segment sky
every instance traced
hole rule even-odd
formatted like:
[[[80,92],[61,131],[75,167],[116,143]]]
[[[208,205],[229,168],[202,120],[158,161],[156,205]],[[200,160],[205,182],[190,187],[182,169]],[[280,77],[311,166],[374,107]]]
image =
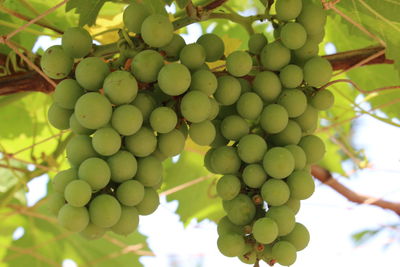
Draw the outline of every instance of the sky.
[[[392,267],[400,267],[400,233],[397,233],[397,239],[393,239],[389,231],[384,231],[370,241],[361,246],[355,246],[351,239],[351,235],[366,229],[374,229],[384,225],[399,223],[399,217],[392,212],[366,205],[358,205],[351,203],[330,188],[317,182],[316,191],[312,197],[302,202],[302,207],[296,218],[309,229],[311,236],[310,245],[303,251],[299,252],[295,267],[348,267],[352,266],[375,267],[379,266]],[[139,227],[139,231],[148,237],[149,248],[157,255],[153,257],[141,257],[140,261],[146,266],[169,267],[204,267],[227,266],[234,267],[247,266],[235,258],[228,258],[220,254],[216,245],[217,236],[215,223],[206,220],[201,222],[193,221],[185,229],[175,211],[178,205],[177,201],[167,203],[163,197],[160,206],[154,214],[141,218]],[[364,115],[356,121],[354,143],[357,148],[363,148],[373,167],[355,173],[348,178],[335,176],[339,181],[357,192],[394,201],[399,201],[400,184],[399,180],[400,168],[400,144],[399,140],[400,129]],[[33,180],[28,184],[29,190],[27,194],[28,205],[32,205],[45,196],[48,177],[44,176]],[[183,35],[187,43],[194,42],[201,33],[200,26],[190,25],[188,31],[191,35]],[[61,41],[42,36],[33,51],[40,47],[44,49]],[[14,232],[14,238],[19,238],[24,234],[23,229],[19,228]],[[62,267],[72,267],[76,266],[73,261],[66,259]],[[326,53],[332,53],[336,50],[333,45],[329,44],[326,49]],[[350,164],[345,164],[345,168],[350,169]]]

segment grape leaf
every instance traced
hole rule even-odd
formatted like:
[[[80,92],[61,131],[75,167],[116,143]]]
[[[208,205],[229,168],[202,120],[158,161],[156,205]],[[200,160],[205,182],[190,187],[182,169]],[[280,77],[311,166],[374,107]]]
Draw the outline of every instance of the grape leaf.
[[[68,2],[67,3],[66,8],[66,12],[73,10],[71,9],[75,9],[75,13],[79,14],[79,26],[83,26],[86,25],[91,26],[95,24],[96,20],[97,17],[100,11],[100,10],[107,0],[72,0]]]
[[[189,0],[175,0],[176,4],[177,2],[178,7],[182,9],[186,8],[187,4],[188,6]]]

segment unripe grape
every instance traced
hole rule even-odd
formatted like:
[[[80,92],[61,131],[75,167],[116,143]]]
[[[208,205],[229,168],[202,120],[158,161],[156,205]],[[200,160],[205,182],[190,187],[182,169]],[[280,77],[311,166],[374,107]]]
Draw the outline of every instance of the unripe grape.
[[[62,227],[66,228],[68,231],[75,232],[79,232],[85,229],[86,227],[89,223],[89,215],[88,210],[84,207],[74,207],[68,204],[65,204],[60,210],[58,214],[58,221]]]
[[[294,229],[287,235],[282,237],[282,240],[290,242],[296,249],[298,251],[303,250],[308,244],[310,239],[310,235],[308,230],[307,229],[304,225],[300,223],[296,223]]]
[[[224,147],[219,147],[215,149],[211,155],[211,156],[210,160],[212,169],[217,173],[224,174],[235,174],[239,170],[241,162],[234,147],[228,147],[222,146]]]
[[[294,119],[299,125],[304,132],[317,127],[318,121],[318,111],[311,105],[307,105],[307,107],[303,114],[298,117]]]
[[[257,261],[258,257],[256,252],[252,250],[250,250],[241,255],[238,256],[238,259],[244,263],[246,264],[250,264],[254,265]],[[248,249],[251,249],[251,246],[247,246],[250,248]]]
[[[75,106],[75,115],[79,123],[84,127],[90,129],[97,129],[102,127],[106,125],[110,121],[112,113],[112,108],[111,104],[107,98],[101,94],[92,92],[82,95],[78,100]]]
[[[94,192],[103,188],[107,185],[109,181],[111,176],[111,172],[107,162],[99,158],[94,157],[85,160],[79,167],[78,174],[79,178],[87,182],[91,187]]]
[[[219,60],[224,54],[225,47],[223,42],[221,38],[218,35],[210,33],[208,33],[201,36],[200,37],[197,41],[197,43],[203,46],[205,50],[206,54],[206,61],[209,62],[213,62]]]
[[[216,188],[218,195],[224,200],[231,200],[235,198],[239,193],[241,188],[241,184],[239,178],[233,175],[223,175],[218,181]]]
[[[118,186],[116,193],[116,196],[119,201],[124,205],[129,206],[134,206],[138,204],[143,200],[145,192],[145,187],[139,181],[135,180],[127,180]]]
[[[284,205],[280,206],[276,206],[270,207],[266,213],[266,217],[273,219],[278,225],[278,229],[279,231],[278,235],[280,236],[289,234],[293,229],[295,225],[295,215],[293,211],[288,207]]]
[[[157,185],[160,181],[162,178],[162,165],[160,160],[153,156],[147,156],[149,157],[142,158],[138,160],[138,164],[137,171],[135,178],[137,180],[147,187],[151,187]]]
[[[218,147],[223,146],[227,144],[228,144],[229,140],[228,140],[222,135],[221,130],[221,121],[219,120],[213,120],[212,122],[215,128],[216,132],[216,133],[215,137],[213,141],[210,145],[212,147]]]
[[[329,61],[323,58],[319,57],[313,57],[306,62],[303,69],[304,73],[304,80],[311,86],[315,87],[319,87],[327,83],[331,79],[333,70],[331,65]]]
[[[145,191],[144,197],[143,199],[136,207],[140,215],[148,215],[152,213],[156,210],[159,205],[159,197],[156,191],[152,188],[147,188],[146,186]]]
[[[244,239],[241,235],[234,233],[229,233],[220,236],[217,241],[217,245],[220,252],[224,255],[228,257],[233,257],[241,255],[245,248],[245,243]]]
[[[72,28],[67,28],[62,36],[62,47],[66,54],[67,54],[71,57],[76,58],[81,58],[87,55],[90,51],[92,47],[92,38],[89,33],[89,32],[84,29],[80,27],[70,27]]]
[[[276,243],[275,243],[272,248],[272,252],[274,257],[279,264],[286,266],[290,266],[295,262],[297,257],[296,253],[296,249],[290,242],[284,241],[280,241]]]
[[[217,78],[216,77],[211,71],[207,70],[198,70],[192,74],[191,82],[190,87],[191,90],[196,90],[201,91],[207,95],[208,96],[214,94],[217,88],[218,84]]]
[[[176,61],[179,59],[179,55],[181,51],[186,45],[185,41],[182,36],[181,36],[178,34],[173,34],[173,37],[170,43],[169,43],[165,46],[161,47],[161,50],[165,52],[168,61]]]
[[[133,135],[141,128],[143,121],[142,113],[138,108],[134,106],[129,104],[125,104],[117,107],[113,112],[111,120],[111,124],[114,129],[120,134],[126,136]]]
[[[190,137],[196,144],[204,146],[209,145],[214,141],[216,134],[216,130],[214,125],[211,121],[207,120],[204,121],[199,123],[195,123],[191,124],[189,131],[189,135]]]
[[[82,207],[86,205],[90,200],[92,193],[92,189],[89,184],[85,181],[81,180],[72,180],[66,187],[64,193],[65,199],[68,203],[70,205],[76,207]]]
[[[309,172],[302,170],[297,170],[292,173],[287,179],[287,183],[290,189],[291,195],[292,198],[303,200],[309,198],[313,193],[315,189],[315,186],[314,181],[312,177],[309,173]]]
[[[300,209],[300,206],[301,204],[299,199],[291,198],[289,198],[289,199],[284,205],[289,207],[296,215]]]
[[[302,9],[302,0],[277,0],[275,4],[276,14],[277,18],[280,20],[286,21],[294,19],[299,15]]]
[[[279,75],[281,83],[282,83],[283,87],[288,88],[295,88],[301,85],[301,84],[303,80],[303,73],[302,69],[298,66],[293,64],[290,64],[285,67],[281,70]]]
[[[334,96],[331,91],[324,89],[326,90],[319,90],[311,99],[311,105],[315,108],[319,110],[326,110],[333,106],[334,100]]]
[[[182,64],[178,63],[171,63],[163,66],[158,74],[158,83],[160,88],[165,94],[169,95],[174,96],[182,94],[189,88],[191,80],[191,76],[190,72],[186,66]]]
[[[61,208],[65,205],[65,201],[64,196],[62,193],[54,192],[48,196],[48,201],[47,199],[46,207],[47,209],[50,213],[51,214],[56,216]]]
[[[221,126],[221,132],[223,136],[229,140],[233,140],[237,141],[238,140],[249,133],[249,127],[248,123],[244,119],[239,116],[235,115],[232,115],[227,117],[222,121]]]
[[[251,35],[248,42],[249,52],[256,55],[260,54],[261,51],[266,44],[267,46],[268,41],[264,34],[260,33],[256,33]]]
[[[278,226],[276,222],[272,219],[263,217],[255,221],[255,222],[252,229],[252,233],[257,242],[264,244],[269,244],[273,242],[278,236]]]
[[[110,195],[105,194],[101,194],[97,196],[90,202],[89,207],[90,221],[94,224],[100,227],[107,228],[111,227],[116,224],[119,220],[121,215],[121,206],[116,198]]]
[[[297,63],[296,64],[300,65],[304,65],[305,62],[311,58],[318,55],[319,50],[318,43],[315,42],[307,39],[304,45],[300,48],[293,51],[293,61]]]
[[[306,164],[306,155],[304,151],[300,146],[296,145],[288,145],[284,147],[289,150],[292,154],[295,160],[295,170],[300,170],[304,168]]]
[[[210,113],[208,117],[206,118],[209,120],[214,120],[218,115],[220,110],[220,106],[218,102],[213,98],[209,98],[209,99],[211,106]]]
[[[301,90],[297,89],[287,89],[283,90],[279,97],[277,102],[287,110],[290,118],[294,118],[300,116],[305,110],[307,106],[307,99],[305,95]]]
[[[263,159],[263,166],[267,174],[273,178],[282,179],[290,175],[294,169],[294,158],[289,150],[281,147],[275,147],[267,151]]]
[[[242,161],[246,162],[247,163],[255,163],[261,161],[267,149],[267,144],[263,138],[258,135],[254,134],[250,134],[241,138],[237,146],[238,152],[238,154]]]
[[[297,21],[303,25],[308,34],[316,34],[322,31],[326,22],[326,18],[327,18],[325,10],[323,9],[321,5],[316,5],[312,3],[308,3],[304,5],[303,4],[302,10],[300,14],[297,18]]]
[[[306,136],[305,136],[300,140],[299,145],[304,151],[306,155],[307,160],[307,164],[312,164],[317,162],[322,159],[326,149],[325,150],[325,145],[323,141],[318,136],[312,135],[308,135]]]
[[[100,238],[105,234],[106,230],[107,229],[98,226],[90,222],[89,223],[86,228],[82,231],[81,230],[80,235],[86,239],[91,240],[95,240]]]
[[[91,135],[95,130],[86,128],[81,125],[76,118],[75,113],[73,113],[70,117],[69,122],[69,126],[72,132],[77,135]]]
[[[133,101],[137,94],[138,88],[137,82],[135,78],[129,72],[125,71],[118,70],[109,74],[105,79],[103,86],[105,95],[107,96],[111,103],[116,105],[127,104]]]
[[[281,92],[282,86],[278,76],[274,73],[269,71],[264,71],[256,74],[253,84],[254,91],[266,102],[274,102]]]
[[[280,132],[278,134],[272,135],[270,140],[276,145],[281,146],[291,145],[295,145],[298,144],[302,136],[302,132],[300,127],[295,121],[289,120],[287,126]]]
[[[262,65],[267,69],[270,70],[275,71],[279,70],[288,64],[289,64],[291,56],[290,51],[289,49],[284,46],[279,42],[276,41],[274,42],[266,45],[262,50],[260,56]]]
[[[74,109],[75,104],[79,97],[84,94],[84,91],[76,81],[77,80],[70,79],[66,79],[57,84],[57,85],[55,89],[54,96],[54,103],[63,108],[68,109]]]
[[[45,74],[49,77],[53,79],[61,79],[67,77],[71,71],[74,63],[73,59],[64,51],[60,45],[55,45],[50,47],[46,50],[41,58],[40,64],[41,68]]]
[[[280,34],[281,42],[288,48],[293,50],[301,48],[305,43],[307,38],[307,34],[306,31],[302,25],[298,23],[292,22],[290,22],[281,27]]]
[[[284,181],[276,179],[268,179],[263,185],[261,189],[261,194],[262,196],[264,201],[268,203],[268,205],[273,206],[278,206],[282,205],[286,202],[287,202],[291,193],[288,186]]]
[[[141,3],[131,2],[126,8],[123,13],[123,19],[124,25],[128,28],[129,32],[140,33],[141,27],[144,20],[151,14],[150,12],[145,5]]]
[[[50,107],[48,111],[48,119],[51,125],[56,128],[60,130],[64,130],[69,128],[69,119],[73,112],[73,110],[67,109],[60,107],[55,103],[53,103]]]
[[[96,157],[98,155],[94,149],[92,145],[92,138],[88,136],[82,135],[78,135],[73,137],[72,138],[68,143],[66,147],[66,153],[68,161],[73,165],[77,166],[79,165],[85,160],[92,157]]]
[[[240,116],[244,118],[249,120],[253,120],[257,118],[260,114],[262,110],[263,106],[263,102],[262,100],[256,93],[252,92],[247,92],[243,94],[242,94],[236,104],[236,109]]]
[[[133,207],[122,206],[121,213],[120,217],[117,223],[112,226],[111,229],[114,233],[116,233],[120,235],[126,236],[132,233],[137,229],[139,222],[139,215],[137,209]]]
[[[160,133],[167,133],[173,130],[175,127],[177,123],[177,116],[174,110],[168,107],[159,107],[155,109],[154,109],[151,114],[149,119],[151,127],[152,127],[154,131],[156,131]]]
[[[180,55],[179,55],[181,63],[185,65],[187,67],[192,70],[197,69],[202,66],[205,62],[206,57],[206,53],[205,50],[202,45],[195,43],[187,45],[180,51]]]
[[[111,174],[111,180],[115,182],[120,183],[130,179],[134,177],[137,171],[137,161],[135,157],[129,152],[127,151],[121,150],[107,159],[107,162],[109,166]]]
[[[117,153],[121,146],[121,138],[117,131],[116,132],[113,128],[107,127],[105,128],[97,129],[93,136],[92,140],[92,144],[95,151],[101,155],[106,156],[110,156],[116,153]]]
[[[191,91],[184,95],[181,101],[180,108],[182,115],[189,121],[194,123],[198,123],[204,121],[209,117],[211,110],[211,104],[209,99],[207,95],[200,91]]]
[[[237,225],[246,225],[250,223],[254,219],[256,212],[256,208],[254,204],[248,195],[240,194],[233,199],[228,201],[229,203],[229,207],[227,213],[229,220],[233,223]]]
[[[145,83],[149,83],[157,81],[157,76],[159,72],[164,65],[163,57],[157,51],[151,50],[143,50],[136,55],[133,59],[131,65],[131,71],[136,78],[140,81]]]
[[[246,75],[251,71],[252,67],[252,60],[250,56],[247,52],[243,51],[236,51],[232,53],[226,58],[226,68],[228,72],[232,75],[236,77],[241,77]]]
[[[238,226],[232,223],[227,216],[224,216],[224,217],[220,219],[217,225],[217,231],[219,236],[226,234],[233,233],[242,234],[243,232],[243,230],[241,226]]]
[[[173,129],[173,130],[167,133],[158,135],[158,148],[162,154],[166,156],[167,157],[172,157],[181,153],[184,147],[185,143],[185,138],[182,132],[176,129]]]
[[[79,62],[76,68],[75,73],[76,79],[79,84],[84,88],[89,91],[98,91],[103,85],[104,80],[110,72],[108,65],[104,61],[97,57],[88,57]]]
[[[250,164],[245,167],[242,174],[242,178],[244,182],[248,187],[255,188],[259,188],[263,185],[267,178],[267,176],[263,168],[260,164]]]
[[[135,106],[141,111],[143,119],[144,122],[148,121],[149,116],[156,106],[156,102],[152,95],[151,95],[148,93],[142,92],[144,93],[138,93],[138,94],[131,104]]]
[[[146,127],[142,127],[138,132],[133,135],[129,136],[125,138],[125,145],[128,150],[134,155],[140,157],[145,157],[149,155],[154,152],[157,146],[157,139],[152,130]]]
[[[173,30],[174,32],[173,26],[168,17],[163,15],[157,14],[153,14],[145,18],[141,26],[141,34],[144,42],[150,46],[155,47],[162,47],[168,44],[172,40],[173,36]]]
[[[260,116],[260,124],[263,130],[267,132],[272,134],[274,133],[278,133],[283,130],[287,126],[288,122],[288,113],[285,108],[280,105],[276,104],[270,104],[265,107],[262,112]]]
[[[239,98],[241,93],[241,86],[239,80],[231,76],[225,75],[218,78],[218,86],[216,91],[214,95],[214,97],[220,104],[225,105],[231,105],[235,103]]]

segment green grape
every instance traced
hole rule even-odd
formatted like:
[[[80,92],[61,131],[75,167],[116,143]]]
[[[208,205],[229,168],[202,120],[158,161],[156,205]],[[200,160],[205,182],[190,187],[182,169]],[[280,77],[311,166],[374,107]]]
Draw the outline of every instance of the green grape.
[[[254,265],[257,261],[257,253],[254,251],[249,251],[244,254],[238,256],[238,259],[242,262],[246,264],[249,264]]]
[[[293,211],[288,207],[284,205],[280,206],[276,206],[270,207],[266,213],[266,217],[273,219],[276,223],[277,223],[279,232],[278,234],[279,236],[286,235],[292,231],[295,225],[295,215]]]
[[[165,58],[169,61],[176,61],[179,59],[179,55],[181,51],[186,45],[185,40],[178,34],[173,34],[173,37],[170,43],[169,43],[165,46],[161,47],[161,50],[165,52],[167,58]]]
[[[269,71],[264,71],[256,74],[255,78],[253,82],[253,88],[256,93],[266,102],[274,102],[281,92],[282,88],[282,86],[278,76],[274,73]]]
[[[243,230],[241,226],[238,226],[232,223],[227,216],[224,216],[224,217],[220,219],[217,225],[217,231],[219,236],[232,233],[243,234]]]
[[[198,123],[204,121],[209,117],[211,110],[211,103],[207,95],[200,91],[191,91],[186,94],[183,97],[180,104],[180,109],[183,116],[189,121],[193,123]]]
[[[190,85],[191,81],[191,76],[190,72],[186,66],[182,64],[178,63],[171,63],[163,66],[158,74],[158,84],[160,88],[164,93],[168,95],[175,96],[182,94],[187,91]]]
[[[225,48],[224,43],[220,37],[218,35],[210,33],[208,33],[199,37],[197,41],[198,44],[202,45],[205,50],[206,54],[206,61],[209,62],[213,62],[218,60],[221,59],[224,54],[224,52]]]
[[[260,33],[256,33],[251,35],[248,42],[249,51],[250,53],[258,55],[264,47],[266,44],[267,46],[268,41],[264,34]]]
[[[90,222],[89,223],[86,228],[82,231],[80,233],[81,236],[88,240],[93,240],[100,239],[105,233],[106,231],[107,230],[94,224]]]
[[[286,21],[294,19],[299,15],[302,9],[302,0],[277,0],[275,4],[276,13],[277,19],[281,20],[282,21]]]
[[[312,177],[309,172],[302,170],[297,170],[292,173],[287,179],[287,183],[290,189],[291,195],[291,197],[302,200],[309,198],[313,193],[315,190],[315,186],[314,181]]]
[[[55,103],[53,103],[50,107],[48,111],[48,119],[51,125],[56,128],[60,130],[64,130],[69,128],[69,119],[73,112],[73,110],[63,108],[59,106]]]
[[[291,198],[289,198],[289,199],[284,205],[289,207],[296,215],[300,209],[300,206],[301,204],[299,199]]]
[[[161,133],[167,133],[171,131],[175,128],[178,121],[177,116],[177,115],[174,110],[168,107],[159,107],[155,109],[154,109],[151,114],[149,119],[150,123],[151,126],[154,131]]]
[[[219,120],[213,120],[212,122],[216,131],[216,133],[215,137],[213,141],[210,145],[212,147],[218,147],[223,146],[227,144],[228,144],[229,140],[228,140],[222,135],[221,130],[221,121]]]
[[[228,257],[234,257],[238,256],[242,254],[246,247],[245,241],[243,237],[243,236],[240,235],[235,233],[228,233],[218,237],[217,244],[218,248],[220,252],[224,255]]]
[[[298,117],[294,119],[296,121],[303,131],[308,131],[317,127],[318,121],[318,111],[311,105],[307,105],[306,109],[303,113],[303,114]]]
[[[244,119],[237,115],[232,115],[227,117],[222,121],[221,126],[221,132],[223,136],[229,140],[232,140],[237,141],[244,136],[248,134],[250,130],[249,127],[248,123]]]
[[[148,215],[152,213],[156,210],[159,205],[159,197],[156,191],[152,188],[147,188],[146,186],[145,191],[144,197],[143,199],[136,207],[140,215]]]
[[[170,132],[165,134],[162,134],[158,135],[158,148],[161,153],[167,157],[171,157],[177,155],[181,153],[184,147],[186,141],[184,136],[182,132],[176,129],[174,129]]]
[[[295,160],[295,170],[300,170],[304,168],[306,164],[306,155],[304,151],[300,146],[296,145],[288,145],[284,147],[289,150],[292,154]]]
[[[307,39],[304,45],[300,48],[293,51],[293,55],[294,57],[293,61],[297,63],[302,65],[309,59],[313,57],[318,55],[319,50],[318,43],[315,42]]]
[[[239,178],[233,175],[224,175],[219,179],[216,187],[217,193],[223,200],[231,200],[235,198],[239,193],[241,188],[241,184]]]
[[[142,158],[138,160],[138,164],[137,171],[135,178],[137,180],[147,187],[151,187],[156,185],[159,183],[162,178],[162,174],[163,170],[162,168],[162,164],[160,160],[153,156],[147,156],[149,157]]]
[[[267,151],[263,159],[263,166],[267,174],[273,178],[282,179],[290,175],[294,169],[295,162],[293,157],[290,151],[284,148],[280,147],[275,147]]]
[[[246,225],[250,223],[251,223],[255,216],[256,212],[256,208],[249,196],[242,194],[240,194],[230,201],[229,199],[229,205],[230,207],[227,213],[229,220],[233,223],[237,225]]]
[[[191,90],[196,90],[201,91],[207,95],[208,96],[209,96],[215,93],[216,89],[217,89],[218,83],[216,76],[211,71],[202,69],[194,72],[192,75],[190,87]]]
[[[284,130],[283,130],[277,134],[275,134],[271,136],[271,140],[274,144],[279,146],[294,145],[298,144],[302,136],[302,132],[300,127],[295,121],[289,120],[287,125]]]
[[[131,104],[135,106],[141,111],[143,119],[144,122],[148,120],[152,111],[153,111],[156,106],[156,102],[154,98],[150,94],[146,93],[138,93],[138,94]]]
[[[123,13],[123,22],[130,32],[136,33],[140,33],[141,27],[143,22],[151,13],[144,4],[141,3],[131,2],[126,8]]]
[[[57,215],[60,209],[64,206],[65,202],[64,196],[62,193],[54,192],[48,196],[48,200],[46,204],[46,207],[49,212],[53,215]]]
[[[97,129],[92,138],[92,144],[95,151],[99,154],[105,156],[110,156],[116,153],[117,153],[121,146],[121,138],[119,134],[113,128],[107,127],[105,128]]]
[[[297,257],[296,253],[296,249],[290,242],[284,241],[280,241],[276,243],[275,243],[273,247],[272,248],[272,253],[274,257],[275,260],[281,265],[286,266],[290,266],[295,262]]]
[[[303,80],[303,73],[302,69],[298,66],[293,64],[290,64],[283,68],[280,72],[279,77],[283,87],[288,88],[295,88],[301,85],[301,84]]]
[[[73,113],[70,117],[69,122],[69,126],[73,133],[77,135],[91,135],[96,130],[88,129],[86,128],[81,125],[76,118],[75,113]]]
[[[304,151],[306,155],[307,160],[307,164],[312,164],[317,162],[322,159],[326,151],[324,142],[318,136],[312,135],[308,135],[306,136],[305,136],[300,140],[299,145]]]
[[[127,151],[121,150],[107,159],[107,162],[110,169],[111,175],[111,180],[115,182],[120,183],[128,180],[134,177],[137,171],[137,161],[135,157],[129,152]]]
[[[62,227],[66,228],[68,231],[75,232],[79,232],[85,229],[86,227],[89,223],[89,215],[88,210],[84,207],[75,207],[68,204],[66,204],[59,210],[58,215],[58,221]]]
[[[102,159],[93,157],[94,158],[89,158],[82,162],[82,163],[79,167],[78,174],[79,178],[87,182],[91,187],[94,192],[103,188],[107,185],[110,180],[111,172],[107,162]]]
[[[214,95],[214,98],[222,105],[231,105],[235,103],[239,98],[241,93],[241,86],[239,80],[231,76],[225,75],[224,76],[218,77],[218,86],[216,91]]]
[[[322,90],[318,91],[317,92],[311,99],[311,105],[318,110],[326,110],[332,107],[334,102],[334,96],[331,91],[324,89],[326,90]]]
[[[76,166],[80,165],[83,161],[89,158],[98,156],[92,145],[92,138],[88,136],[82,135],[78,135],[73,137],[72,138],[68,143],[66,146],[66,155],[68,160],[71,164]]]
[[[318,44],[322,42],[325,36],[325,29],[323,29],[323,30],[317,33],[313,34],[308,34],[308,35],[307,39]]]
[[[129,104],[125,104],[117,107],[113,112],[111,120],[111,124],[114,129],[120,134],[126,136],[132,135],[136,133],[141,127],[143,123],[143,117],[141,112],[138,108],[134,106]]]
[[[142,127],[138,132],[133,135],[129,136],[125,138],[125,145],[128,150],[134,155],[140,157],[145,157],[149,155],[154,152],[157,146],[157,139],[153,132],[153,131],[146,127]]]
[[[195,43],[187,45],[181,50],[179,57],[181,62],[183,64],[187,67],[192,70],[200,68],[205,62],[206,57],[206,53],[205,50],[202,45]]]
[[[218,102],[213,98],[209,98],[209,99],[211,106],[210,113],[208,117],[206,118],[209,120],[214,120],[218,115],[220,110],[220,106]]]
[[[75,104],[79,97],[84,94],[84,91],[76,81],[72,79],[66,79],[57,84],[57,85],[55,89],[54,96],[54,103],[58,105],[60,107],[67,109],[74,109]]]
[[[247,75],[251,71],[253,63],[251,57],[247,52],[243,51],[235,51],[228,55],[226,59],[226,68],[228,72],[232,75],[236,77],[241,77]]]
[[[119,185],[116,191],[116,196],[119,201],[124,205],[129,206],[134,206],[138,204],[143,200],[145,192],[145,187],[139,181],[133,180],[128,180],[123,182],[123,183]]]
[[[264,247],[263,251],[259,253],[259,259],[261,259],[267,263],[267,264],[271,265],[275,262],[273,258],[272,249],[272,245],[264,245]]]
[[[321,5],[316,5],[312,3],[308,3],[304,5],[300,14],[297,18],[297,21],[303,25],[308,34],[316,34],[322,31],[326,22],[326,18],[327,18],[325,11],[322,7]]]
[[[156,157],[158,159],[162,162],[166,160],[167,159],[169,158],[161,152],[159,148],[158,148],[150,155]],[[161,179],[159,185],[162,182]]]
[[[116,198],[110,195],[106,194],[100,194],[91,201],[89,205],[89,209],[90,221],[94,224],[100,227],[107,228],[111,227],[116,224],[119,220],[121,215],[121,206]]]
[[[281,42],[288,48],[293,50],[301,48],[305,43],[307,38],[307,34],[306,31],[302,25],[298,23],[293,22],[289,22],[281,27],[280,34]]]
[[[310,239],[310,235],[308,230],[307,229],[304,225],[300,223],[296,223],[294,229],[287,235],[282,237],[282,240],[290,242],[296,249],[298,251],[303,250],[308,244]]]
[[[288,64],[289,64],[291,56],[290,51],[290,50],[277,41],[274,42],[266,45],[262,50],[260,56],[262,65],[267,69],[272,71],[276,71],[279,70]]]
[[[89,53],[92,48],[92,38],[89,33],[89,32],[84,29],[80,27],[70,27],[72,28],[67,28],[64,32],[62,36],[62,47],[66,54],[71,57],[76,58],[81,58],[85,56]]]
[[[250,164],[245,167],[242,174],[242,178],[244,182],[248,187],[255,188],[259,188],[263,185],[267,178],[267,176],[263,168],[260,164]]]
[[[138,90],[138,85],[136,79],[127,71],[118,70],[111,73],[105,78],[103,86],[105,95],[107,96],[111,103],[116,105],[127,104],[133,101],[137,94]]]
[[[286,89],[284,90],[283,90],[279,97],[277,102],[282,106],[288,111],[289,118],[294,118],[299,116],[306,110],[307,104],[307,99],[305,95],[301,90],[297,89]]]
[[[92,189],[89,184],[85,181],[81,180],[72,180],[66,187],[64,193],[65,199],[68,203],[70,205],[76,207],[82,207],[86,205],[90,200],[92,193]]]
[[[149,83],[157,81],[157,76],[159,72],[164,65],[163,58],[159,52],[152,50],[143,50],[136,55],[133,59],[131,65],[131,71],[136,78],[140,81],[145,83]]]
[[[53,190],[58,193],[63,194],[66,186],[67,186],[67,184],[76,179],[78,179],[78,174],[77,169],[73,168],[72,168],[58,172],[53,179],[52,184]]]
[[[106,125],[110,121],[112,114],[112,106],[108,99],[104,96],[100,94],[92,92],[84,95],[79,98],[75,106],[75,115],[79,123],[84,127],[90,129],[97,129],[102,127]]]
[[[265,107],[262,112],[260,116],[260,124],[263,130],[266,132],[271,134],[278,133],[286,128],[287,125],[289,120],[287,111],[283,106],[276,104],[270,104]]]
[[[241,160],[247,163],[255,163],[261,161],[267,149],[267,144],[263,138],[258,135],[254,134],[250,134],[241,138],[237,146],[238,152],[238,154]]]
[[[269,206],[278,206],[282,205],[286,202],[287,202],[291,193],[288,186],[284,181],[276,179],[268,179],[263,185],[261,189],[261,194],[263,198],[263,200],[267,202]]]
[[[118,222],[110,228],[114,233],[121,235],[126,236],[132,233],[137,229],[139,222],[139,214],[136,208],[132,207],[122,206],[121,213],[121,215]]]
[[[216,150],[212,152],[210,160],[212,169],[215,170],[215,173],[224,174],[233,174],[237,173],[240,167],[241,162],[239,157],[238,157],[236,149],[234,147],[230,147],[222,146],[224,147],[219,147],[215,149]]]
[[[62,48],[61,45],[55,45],[50,47],[46,50],[41,58],[40,64],[41,68],[45,74],[49,77],[53,79],[62,79],[68,76],[72,69],[74,61]]]
[[[208,171],[213,172],[211,173],[216,173],[216,172],[213,168],[211,162],[211,157],[213,153],[216,149],[214,148],[210,148],[206,153],[204,157],[204,165]]]
[[[247,92],[243,94],[242,94],[238,100],[236,104],[236,108],[239,115],[244,118],[250,120],[254,120],[260,115],[263,108],[263,102],[262,100],[256,93],[252,92]]]
[[[84,88],[89,91],[98,91],[103,85],[104,80],[110,72],[108,65],[104,61],[97,57],[88,57],[79,62],[76,68],[75,73],[76,79],[79,84]]]
[[[172,23],[169,20],[168,16],[157,14],[153,14],[145,18],[142,24],[141,29],[141,35],[145,43],[150,46],[159,48],[169,44],[173,37],[173,31],[174,31]]]
[[[252,91],[250,82],[247,80],[243,78],[238,78],[238,80],[241,86],[241,95],[247,92],[251,92]]]
[[[327,83],[332,77],[332,71],[333,73],[332,67],[329,61],[323,58],[319,57],[316,56],[308,60],[305,64],[303,69],[304,73],[304,80],[311,86],[315,87],[319,87]]]
[[[189,135],[190,137],[196,144],[204,146],[210,145],[214,140],[216,136],[216,130],[214,125],[211,121],[207,120],[204,121],[199,123],[195,123],[191,124],[189,131]]]
[[[269,244],[273,242],[278,236],[278,226],[276,222],[273,219],[264,217],[257,220],[255,222],[252,229],[252,233],[257,242],[264,244]]]

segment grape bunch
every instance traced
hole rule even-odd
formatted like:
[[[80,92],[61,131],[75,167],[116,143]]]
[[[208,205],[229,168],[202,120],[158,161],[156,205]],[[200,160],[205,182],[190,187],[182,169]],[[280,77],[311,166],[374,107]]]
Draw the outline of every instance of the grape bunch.
[[[225,45],[221,38],[211,33],[204,34],[195,43],[187,44],[179,34],[174,33],[174,28],[168,17],[153,13],[140,3],[132,3],[124,10],[123,19],[127,31],[118,42],[119,55],[97,57],[93,51],[92,38],[85,29],[77,27],[67,29],[62,38],[62,45],[48,48],[41,59],[42,71],[52,79],[62,79],[55,88],[54,101],[48,112],[49,123],[61,130],[70,129],[74,134],[66,148],[66,156],[72,168],[57,173],[53,181],[54,194],[50,198],[49,207],[64,227],[89,239],[100,238],[107,230],[126,236],[136,230],[140,215],[150,215],[159,205],[158,189],[162,186],[162,161],[181,153],[189,136],[198,145],[210,147],[204,158],[204,165],[211,172],[222,176],[217,182],[217,193],[221,198],[227,215],[218,222],[218,247],[222,254],[229,257],[237,257],[245,263],[253,264],[261,260],[288,266],[294,263],[297,251],[304,249],[308,244],[309,234],[305,226],[294,220],[301,201],[310,197],[314,190],[314,183],[310,173],[310,165],[322,159],[325,149],[323,141],[313,134],[318,124],[318,111],[325,110],[333,105],[333,94],[327,90],[318,90],[332,77],[332,67],[328,61],[318,56],[318,45],[323,39],[326,16],[321,6],[300,0],[276,0],[273,26],[275,39],[272,43],[261,32],[250,36],[247,51],[234,51],[225,57]],[[209,65],[221,60],[225,61],[224,69],[219,71],[211,70]]]

